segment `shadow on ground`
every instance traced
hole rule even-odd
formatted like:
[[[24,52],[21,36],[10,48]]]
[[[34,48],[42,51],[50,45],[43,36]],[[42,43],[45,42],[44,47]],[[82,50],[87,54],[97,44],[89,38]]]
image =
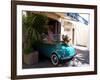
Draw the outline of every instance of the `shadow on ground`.
[[[57,67],[67,67],[74,66],[72,67],[79,66],[85,66],[89,65],[89,50],[88,49],[84,49],[84,50],[76,47],[76,51],[77,53],[73,61],[72,60],[68,62],[66,62],[66,63],[62,65],[63,64],[58,65]],[[56,67],[54,66],[52,65],[51,61],[47,58],[43,57],[45,56],[40,56],[39,58],[39,62],[36,64],[32,65],[28,65],[24,63],[23,64],[22,68],[24,69],[35,68],[45,68]]]

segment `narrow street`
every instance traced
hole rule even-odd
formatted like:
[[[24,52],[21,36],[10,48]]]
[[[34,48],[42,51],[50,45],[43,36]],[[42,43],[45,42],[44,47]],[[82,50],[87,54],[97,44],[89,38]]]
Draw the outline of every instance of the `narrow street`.
[[[85,47],[75,46],[77,54],[76,55],[73,61],[71,60],[70,62],[66,62],[65,64],[62,65],[61,63],[59,66],[56,67],[68,67],[73,66],[74,67],[81,66],[85,66],[89,65],[89,50]],[[50,61],[49,59],[42,57],[40,59],[39,57],[39,62],[36,64],[32,65],[28,65],[24,64],[23,66],[23,70],[24,69],[28,68],[26,69],[31,68],[47,68],[54,67]]]
[[[89,50],[85,47],[76,46],[77,55],[74,57],[79,61],[81,61],[79,62],[83,65],[88,65],[89,63]]]

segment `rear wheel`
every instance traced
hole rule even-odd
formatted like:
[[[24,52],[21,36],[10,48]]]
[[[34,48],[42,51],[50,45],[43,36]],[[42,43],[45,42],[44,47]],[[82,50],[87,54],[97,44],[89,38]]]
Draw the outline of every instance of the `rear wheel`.
[[[59,63],[59,59],[57,55],[56,54],[52,54],[51,57],[51,61],[54,66],[57,66]]]

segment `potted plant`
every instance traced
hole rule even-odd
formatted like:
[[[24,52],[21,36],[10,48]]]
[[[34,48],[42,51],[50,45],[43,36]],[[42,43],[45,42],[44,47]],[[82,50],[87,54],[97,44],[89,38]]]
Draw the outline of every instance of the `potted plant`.
[[[45,27],[47,23],[48,19],[47,16],[46,16],[42,14],[37,14],[30,12],[25,12],[27,13],[26,17],[24,14],[22,17],[22,21],[23,25],[22,23],[23,29],[22,27],[23,32],[22,30],[23,34],[22,32],[23,37],[22,41],[23,53],[24,58],[23,56],[24,63],[28,64],[32,64],[37,62],[38,60],[38,52],[36,51],[34,51],[34,44],[39,41],[41,40],[41,35],[45,30],[46,32],[46,27]]]
[[[25,48],[24,51],[24,56],[23,54],[24,62],[25,64],[30,65],[38,63],[38,52],[33,50],[32,48]]]

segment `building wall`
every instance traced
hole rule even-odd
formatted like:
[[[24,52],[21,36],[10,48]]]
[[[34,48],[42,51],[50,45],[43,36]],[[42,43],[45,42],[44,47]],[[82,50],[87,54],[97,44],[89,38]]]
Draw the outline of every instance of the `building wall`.
[[[88,32],[88,26],[85,25],[81,23],[77,22],[71,20],[70,17],[68,17],[66,18],[65,18],[63,13],[58,13],[60,14],[51,12],[49,13],[50,12],[46,12],[44,13],[43,11],[43,14],[46,14],[48,17],[58,21],[61,23],[61,28],[60,39],[62,42],[62,35],[68,35],[71,40],[70,43],[72,45],[78,45],[85,46],[89,48],[88,44],[89,42],[88,38],[89,40],[89,32],[88,34],[89,30]],[[74,34],[74,40],[73,37],[73,27],[75,31]],[[69,18],[69,20],[67,19],[68,18]],[[42,12],[41,13],[42,15]]]
[[[83,24],[81,23],[69,20],[69,22],[72,22],[73,25],[64,24],[64,20],[63,19],[61,23],[62,23],[62,26],[61,26],[61,35],[63,35],[63,34],[66,35],[67,34],[71,39],[70,43],[71,45],[80,45],[80,46],[85,46],[85,47],[89,48],[88,44],[89,45],[89,31],[88,30],[89,30],[89,26]],[[73,28],[74,28],[74,33],[73,33]],[[67,28],[65,29],[65,28]],[[73,35],[73,34],[75,34]],[[67,21],[66,21],[67,22]],[[74,37],[73,37],[74,36]]]
[[[79,45],[88,47],[88,43],[89,41],[88,36],[89,38],[88,26],[80,24],[79,24],[75,26],[75,45]]]
[[[59,16],[54,13],[45,13],[48,17],[56,20],[59,21],[60,16]]]

